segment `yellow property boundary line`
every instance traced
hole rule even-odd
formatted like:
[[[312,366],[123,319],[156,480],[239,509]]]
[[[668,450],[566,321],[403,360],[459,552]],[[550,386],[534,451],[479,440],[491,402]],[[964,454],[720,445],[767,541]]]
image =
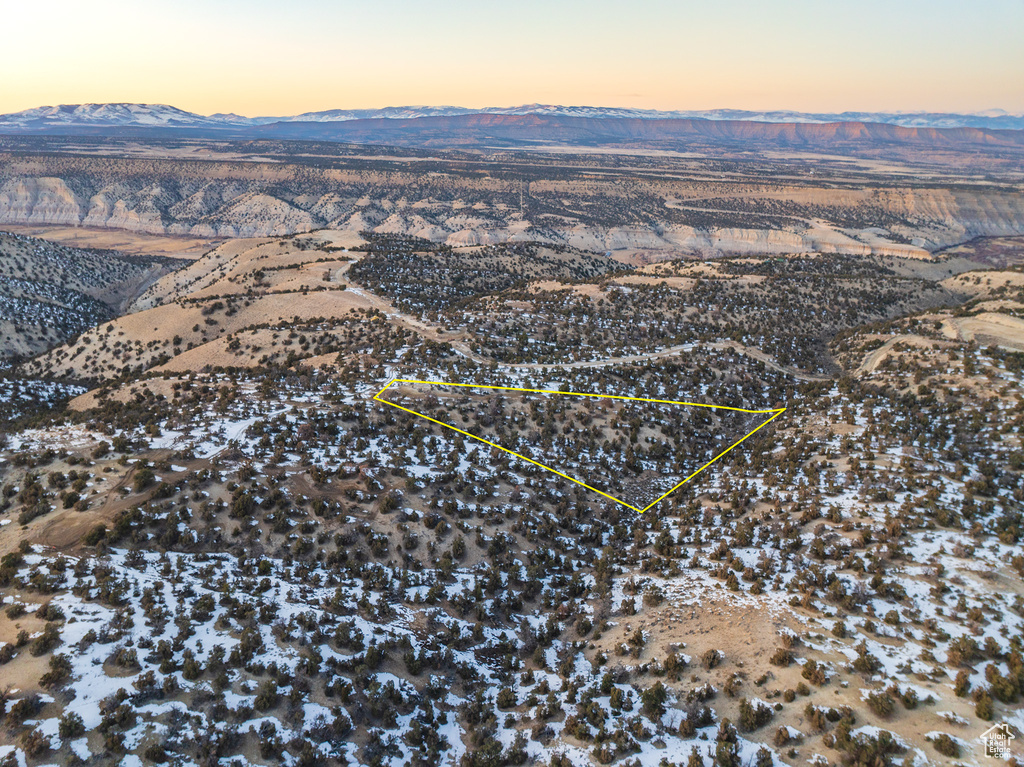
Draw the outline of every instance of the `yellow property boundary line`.
[[[755,410],[682,401],[673,401],[625,396],[497,386],[408,379],[393,379],[374,395],[373,400],[390,406],[427,420],[510,454],[573,482],[641,514],[653,507],[695,477],[784,412],[786,408]],[[402,383],[441,386],[448,386],[508,391],[634,401],[676,405],[684,405],[741,412],[751,414],[773,414],[769,418],[713,458],[645,507],[639,508],[546,465],[488,440],[423,414],[380,398],[392,385]]]

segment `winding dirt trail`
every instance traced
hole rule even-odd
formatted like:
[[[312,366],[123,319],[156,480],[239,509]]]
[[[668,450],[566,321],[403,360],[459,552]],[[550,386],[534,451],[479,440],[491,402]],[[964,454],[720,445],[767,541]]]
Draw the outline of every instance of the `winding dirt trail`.
[[[889,353],[894,345],[901,340],[906,341],[909,337],[905,335],[897,335],[887,341],[880,347],[867,354],[863,361],[857,369],[855,374],[873,373]]]

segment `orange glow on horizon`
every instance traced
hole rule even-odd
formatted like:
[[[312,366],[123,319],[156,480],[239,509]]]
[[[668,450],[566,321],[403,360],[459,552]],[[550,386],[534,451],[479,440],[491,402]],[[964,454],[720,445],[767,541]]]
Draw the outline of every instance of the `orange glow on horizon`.
[[[6,74],[0,93],[0,113],[59,103],[112,102],[166,103],[201,114],[290,115],[310,111],[428,104],[479,108],[537,103],[689,110],[721,108],[823,112],[860,111],[977,111],[994,108],[1024,113],[1024,52],[1017,35],[1024,26],[1024,4],[1014,0],[982,0],[969,6],[944,0],[898,4],[869,0],[856,4],[823,4],[806,0],[770,3],[728,0],[713,4],[640,0],[628,8],[605,0],[522,1],[516,8],[443,0],[429,7],[397,0],[380,0],[371,8],[362,3],[297,0],[287,6],[266,0],[156,1],[139,6],[123,0],[98,0],[98,5],[56,0],[45,7],[20,3],[5,10],[9,29],[21,30],[0,46],[0,66]]]

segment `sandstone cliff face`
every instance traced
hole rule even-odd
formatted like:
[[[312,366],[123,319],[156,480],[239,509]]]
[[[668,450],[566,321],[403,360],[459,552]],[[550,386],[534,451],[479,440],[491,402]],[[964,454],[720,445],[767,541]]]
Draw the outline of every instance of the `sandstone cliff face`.
[[[47,224],[54,225],[77,225],[82,224],[84,203],[61,179],[49,177],[30,177],[9,181],[0,188],[0,222],[5,223]]]
[[[617,179],[581,182],[554,178],[532,182],[521,211],[519,185],[493,178],[310,169],[276,163],[138,162],[118,159],[18,160],[0,164],[0,223],[102,227],[154,234],[236,238],[278,236],[322,228],[407,234],[454,246],[482,245],[510,240],[541,240],[625,255],[644,253],[653,258],[693,255],[823,252],[927,257],[928,253],[979,236],[1024,235],[1024,198],[1014,190],[981,187],[860,189],[842,187],[726,182],[715,184],[669,180],[652,185],[639,202],[617,186]]]
[[[1020,195],[996,191],[988,192],[971,192],[943,189],[925,189],[921,190],[887,190],[876,193],[876,200],[886,209],[917,224],[916,228],[905,227],[908,235],[914,234],[921,237],[923,246],[932,251],[979,236],[1003,236],[1020,233],[1024,220],[1024,206]]]

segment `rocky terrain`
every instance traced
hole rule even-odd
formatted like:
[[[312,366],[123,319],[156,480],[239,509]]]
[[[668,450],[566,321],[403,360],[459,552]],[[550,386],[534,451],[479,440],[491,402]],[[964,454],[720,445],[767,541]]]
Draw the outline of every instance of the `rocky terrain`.
[[[918,182],[904,178],[910,168],[836,163],[777,160],[717,161],[684,158],[522,153],[438,153],[396,149],[393,156],[374,155],[365,148],[332,144],[173,142],[140,147],[129,142],[9,139],[0,169],[0,224],[105,228],[152,234],[213,238],[275,236],[319,229],[411,235],[454,247],[535,240],[604,253],[635,263],[689,255],[827,253],[929,257],[931,253],[979,237],[1018,236],[1024,233],[1024,204],[1019,179],[961,179],[946,170],[920,171]]]

